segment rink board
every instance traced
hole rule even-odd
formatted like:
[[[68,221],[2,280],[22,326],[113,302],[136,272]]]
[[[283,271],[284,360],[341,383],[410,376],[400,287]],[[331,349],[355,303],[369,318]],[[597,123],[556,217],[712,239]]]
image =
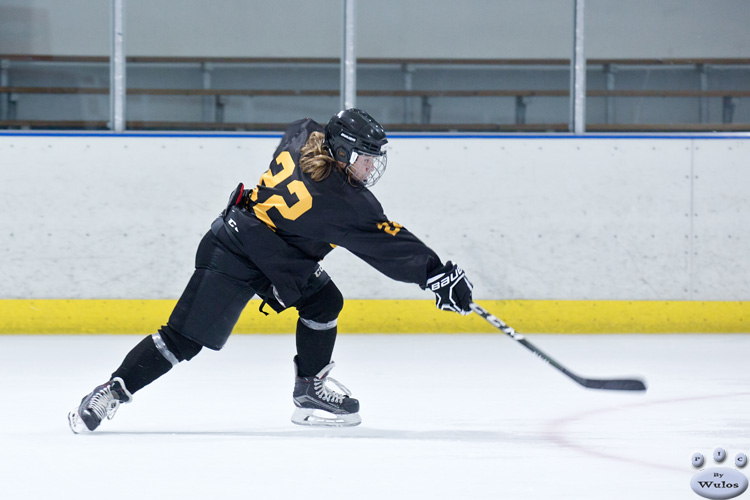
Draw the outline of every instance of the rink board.
[[[479,300],[700,301],[750,301],[750,225],[749,170],[750,135],[591,135],[395,134],[390,142],[388,172],[373,189],[388,218],[402,225],[433,249],[443,261],[459,262],[471,279]],[[195,268],[195,249],[239,181],[251,187],[268,167],[279,134],[98,134],[0,135],[0,200],[0,255],[4,263],[0,299],[178,299]],[[413,284],[395,282],[343,248],[336,248],[321,263],[347,299],[428,300],[431,296]],[[30,193],[38,193],[41,185],[50,196],[44,208],[30,210]]]
[[[518,331],[533,333],[676,333],[685,332],[708,333],[714,332],[731,333],[750,332],[750,302],[694,301],[570,301],[519,300],[515,301],[477,301]],[[176,300],[19,300],[0,300],[0,334],[85,334],[108,333],[120,334],[151,333],[167,322]],[[431,300],[347,300],[339,320],[339,333],[434,333],[497,332],[493,327],[474,314],[466,317],[437,310]],[[243,334],[291,333],[295,330],[297,315],[293,309],[275,315],[268,306],[268,317],[258,312],[260,301],[251,299],[233,332]]]

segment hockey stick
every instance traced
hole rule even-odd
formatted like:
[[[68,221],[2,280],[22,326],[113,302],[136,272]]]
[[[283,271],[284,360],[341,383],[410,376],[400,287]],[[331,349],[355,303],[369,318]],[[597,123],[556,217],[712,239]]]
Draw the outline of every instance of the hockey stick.
[[[646,391],[646,386],[642,380],[634,379],[600,379],[584,378],[573,373],[536,347],[527,340],[523,335],[518,333],[512,328],[477,304],[472,302],[470,305],[471,309],[494,326],[528,349],[538,357],[558,370],[579,384],[587,388],[607,390],[638,391]]]

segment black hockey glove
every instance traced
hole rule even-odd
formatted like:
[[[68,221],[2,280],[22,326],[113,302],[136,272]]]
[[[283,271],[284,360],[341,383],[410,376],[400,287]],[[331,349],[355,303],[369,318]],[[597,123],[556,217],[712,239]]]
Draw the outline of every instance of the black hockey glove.
[[[472,294],[473,286],[466,276],[464,271],[456,265],[448,261],[445,265],[437,269],[431,274],[426,283],[426,288],[430,290],[436,294],[436,305],[438,309],[457,312],[463,315],[467,315],[472,312],[470,306],[472,299]]]
[[[244,205],[244,183],[240,183],[230,195],[227,205],[221,215],[222,217],[226,217],[229,211],[232,207],[240,205]]]

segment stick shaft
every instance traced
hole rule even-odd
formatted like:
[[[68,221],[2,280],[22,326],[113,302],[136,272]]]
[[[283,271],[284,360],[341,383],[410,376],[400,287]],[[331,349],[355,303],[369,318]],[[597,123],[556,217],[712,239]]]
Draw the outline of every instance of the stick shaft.
[[[512,328],[482,307],[475,303],[470,304],[471,309],[501,331],[506,334],[529,350],[539,358],[581,385],[588,388],[608,390],[646,391],[646,387],[643,381],[636,379],[594,379],[582,377],[575,374],[538,348],[526,339],[524,335],[518,333]]]

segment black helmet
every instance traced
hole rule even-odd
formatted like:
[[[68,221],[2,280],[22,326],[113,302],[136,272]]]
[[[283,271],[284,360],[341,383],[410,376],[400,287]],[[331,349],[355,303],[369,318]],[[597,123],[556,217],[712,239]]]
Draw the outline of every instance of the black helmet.
[[[349,165],[353,149],[362,153],[378,156],[382,154],[382,148],[387,142],[386,135],[381,125],[371,116],[363,110],[353,108],[341,111],[330,119],[325,128],[325,141],[335,159]]]
[[[341,111],[330,119],[325,128],[325,142],[334,159],[347,165],[348,171],[359,155],[377,157],[377,166],[375,171],[368,172],[366,178],[355,177],[366,186],[371,186],[376,182],[385,170],[386,158],[386,153],[383,147],[387,142],[386,135],[381,125],[365,111],[353,108]]]

